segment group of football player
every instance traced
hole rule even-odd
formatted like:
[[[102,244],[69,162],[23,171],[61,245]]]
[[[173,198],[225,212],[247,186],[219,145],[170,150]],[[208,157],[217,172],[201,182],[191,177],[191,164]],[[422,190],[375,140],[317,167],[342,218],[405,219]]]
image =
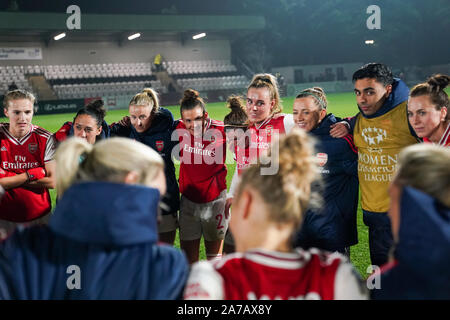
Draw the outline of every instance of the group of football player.
[[[403,81],[394,77],[389,67],[379,63],[368,63],[353,73],[354,90],[359,111],[356,116],[342,119],[328,112],[327,94],[319,86],[300,91],[293,102],[293,114],[284,114],[277,81],[272,74],[255,74],[248,87],[245,102],[235,95],[226,101],[230,111],[222,121],[210,118],[205,101],[195,89],[186,89],[180,102],[180,119],[175,119],[169,110],[160,106],[157,93],[149,87],[132,97],[128,108],[129,114],[119,122],[108,125],[105,121],[106,110],[101,100],[93,101],[80,110],[54,134],[32,123],[34,95],[21,89],[10,91],[4,96],[4,112],[9,121],[0,124],[0,186],[2,197],[0,201],[0,259],[0,299],[271,299],[450,299],[450,273],[446,267],[450,262],[450,120],[448,95],[444,90],[450,82],[450,76],[438,74],[410,89]],[[350,247],[358,243],[357,222],[358,201],[361,206],[364,223],[368,226],[370,259],[376,267],[368,280],[379,278],[380,285],[369,291],[350,262]],[[231,184],[227,189],[227,153],[236,165]],[[70,287],[66,269],[74,265],[82,272]],[[49,190],[57,189],[57,204],[52,214]],[[200,241],[203,237],[207,260],[199,262]],[[178,228],[181,251],[173,247]],[[179,180],[174,166],[179,164]]]

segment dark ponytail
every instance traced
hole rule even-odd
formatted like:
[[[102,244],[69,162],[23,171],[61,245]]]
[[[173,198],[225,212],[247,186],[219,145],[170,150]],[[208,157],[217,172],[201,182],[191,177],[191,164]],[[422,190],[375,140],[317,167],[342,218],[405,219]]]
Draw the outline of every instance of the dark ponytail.
[[[432,103],[436,108],[437,110],[441,110],[442,107],[449,109],[449,101],[448,94],[443,90],[448,86],[450,82],[450,77],[447,75],[439,74],[435,74],[429,78],[426,82],[418,84],[412,88],[410,93],[410,97],[415,97],[424,95],[428,95]],[[446,121],[450,120],[450,113],[447,111]]]
[[[445,88],[449,85],[450,81],[450,77],[447,75],[439,74],[437,74],[431,77],[427,80],[427,84],[431,87],[431,90],[435,92],[444,91]]]
[[[227,114],[224,118],[224,123],[225,125],[234,126],[242,126],[247,122],[248,118],[246,113],[244,109],[244,105],[242,100],[240,96],[231,95],[227,100],[227,107],[231,109],[230,113]]]
[[[90,116],[94,118],[96,121],[97,127],[101,127],[103,122],[106,115],[106,109],[104,108],[104,104],[103,100],[99,99],[91,102],[81,109],[79,110],[74,118],[74,123],[78,116],[85,114]]]
[[[187,110],[191,110],[198,106],[201,107],[204,115],[206,111],[205,103],[203,99],[200,96],[198,91],[192,89],[188,89],[184,91],[184,93],[183,97],[180,101],[180,114],[182,114],[182,111]]]

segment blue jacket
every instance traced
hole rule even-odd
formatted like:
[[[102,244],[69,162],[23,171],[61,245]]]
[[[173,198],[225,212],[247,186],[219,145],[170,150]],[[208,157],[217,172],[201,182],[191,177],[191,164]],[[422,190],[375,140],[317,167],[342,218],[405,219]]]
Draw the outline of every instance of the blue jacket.
[[[323,205],[321,209],[307,211],[301,230],[298,235],[295,245],[307,248],[314,247],[331,251],[341,250],[358,242],[356,221],[358,200],[357,152],[351,135],[338,139],[331,137],[329,133],[331,125],[341,120],[336,118],[333,114],[328,114],[317,128],[310,131],[311,135],[317,139],[316,152],[321,160],[326,163],[319,167],[323,183],[313,186],[313,191],[320,193],[323,199]]]
[[[450,299],[450,208],[446,207],[430,196],[411,187],[404,187],[400,205],[401,214],[400,219],[399,238],[394,255],[397,263],[393,267],[383,270],[380,281],[380,289],[372,290],[372,299]]]
[[[76,184],[68,189],[59,202],[50,220],[49,226],[41,227],[37,226],[17,231],[8,239],[0,244],[0,299],[175,299],[180,297],[188,275],[188,266],[185,256],[178,250],[170,246],[157,244],[157,211],[160,194],[158,190],[141,186],[98,182]],[[73,271],[70,266],[79,267],[79,272]],[[80,286],[73,288],[79,279]]]
[[[178,141],[172,141],[171,138],[175,123],[172,113],[168,109],[160,108],[156,114],[149,129],[142,133],[137,132],[132,125],[126,127],[119,124],[113,124],[110,126],[111,136],[118,136],[131,138],[144,144],[150,147],[159,153],[165,162],[165,173],[167,188],[166,194],[161,201],[164,205],[162,209],[162,214],[168,214],[173,213],[179,210],[180,203],[179,192],[179,188],[175,172],[175,167],[171,156],[172,150],[178,143]]]

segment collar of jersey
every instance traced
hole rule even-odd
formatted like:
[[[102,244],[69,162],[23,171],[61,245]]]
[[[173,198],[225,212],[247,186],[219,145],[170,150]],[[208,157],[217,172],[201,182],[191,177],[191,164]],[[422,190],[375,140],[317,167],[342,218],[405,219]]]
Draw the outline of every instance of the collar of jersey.
[[[265,120],[258,126],[255,125],[257,124],[254,125],[257,130],[258,130],[269,122],[273,119],[273,116],[270,117]]]
[[[10,133],[9,128],[9,123],[8,126],[4,126],[3,129],[6,136],[16,144],[22,145],[30,137],[36,126],[32,124],[30,124],[30,130],[26,135],[19,139],[16,138]]]

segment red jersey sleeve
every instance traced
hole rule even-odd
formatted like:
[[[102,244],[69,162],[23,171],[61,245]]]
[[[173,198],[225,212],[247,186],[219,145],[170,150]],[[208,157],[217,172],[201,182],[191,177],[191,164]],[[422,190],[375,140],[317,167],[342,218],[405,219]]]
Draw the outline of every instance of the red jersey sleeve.
[[[60,142],[66,140],[69,132],[72,127],[72,122],[67,122],[63,124],[63,125],[58,131],[54,133],[54,137],[57,142]]]

